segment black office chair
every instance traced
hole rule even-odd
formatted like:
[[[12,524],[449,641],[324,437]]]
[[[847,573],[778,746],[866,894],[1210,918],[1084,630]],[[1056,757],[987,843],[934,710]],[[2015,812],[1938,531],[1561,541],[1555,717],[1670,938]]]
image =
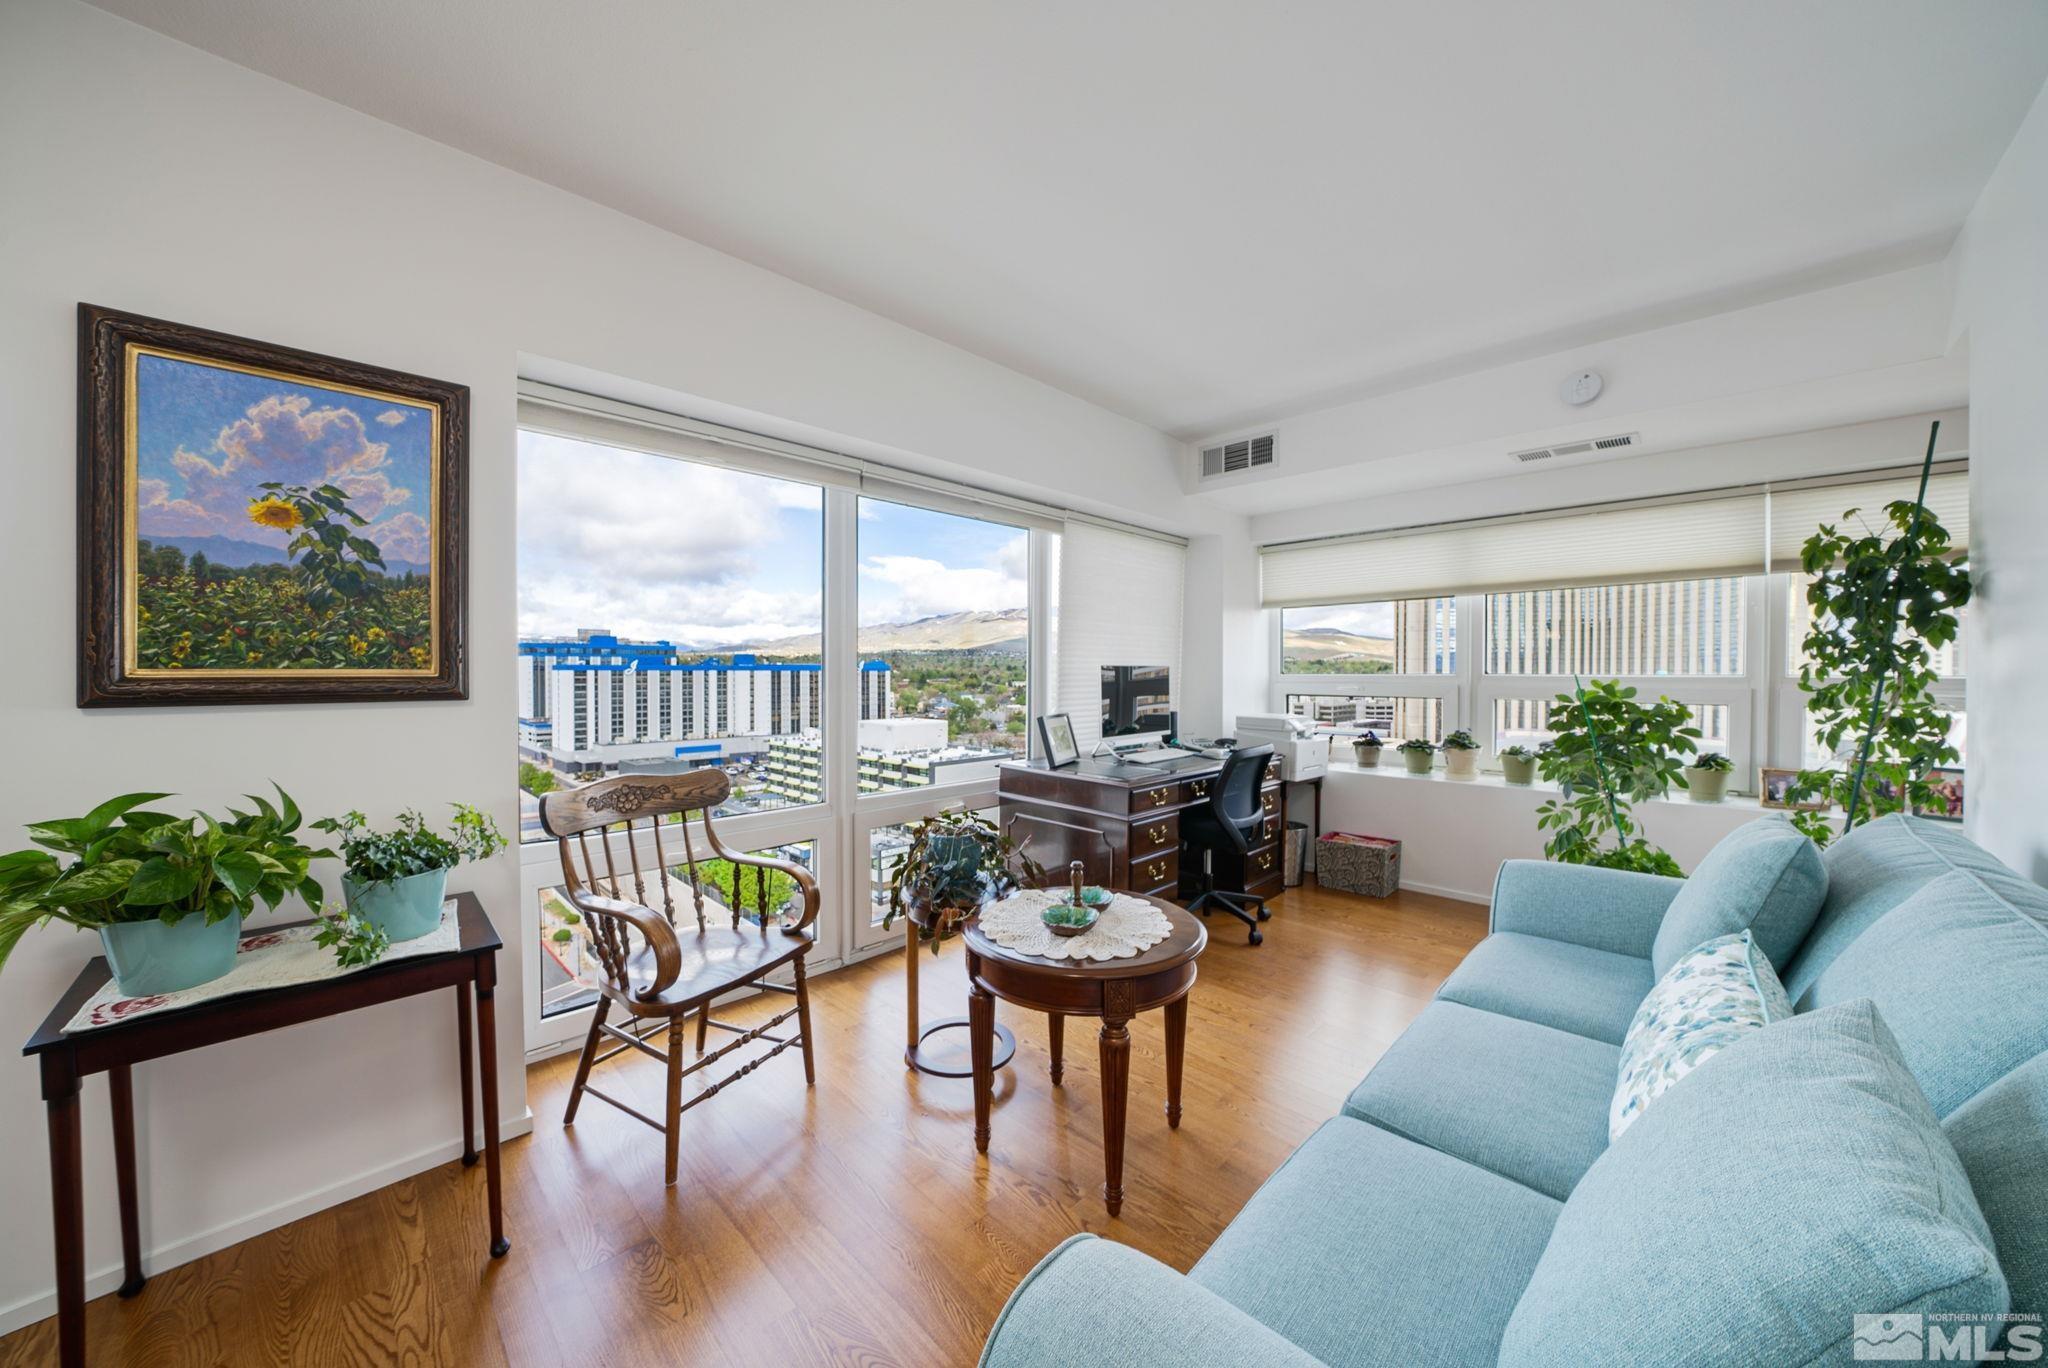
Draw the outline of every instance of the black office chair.
[[[1206,916],[1214,905],[1250,926],[1249,943],[1259,945],[1263,938],[1257,922],[1269,919],[1264,898],[1244,891],[1246,865],[1253,834],[1265,818],[1260,797],[1265,773],[1275,754],[1272,745],[1232,750],[1210,788],[1207,804],[1184,811],[1181,822],[1182,841],[1203,854],[1202,890],[1188,908]],[[1223,877],[1236,884],[1234,888],[1217,886]]]

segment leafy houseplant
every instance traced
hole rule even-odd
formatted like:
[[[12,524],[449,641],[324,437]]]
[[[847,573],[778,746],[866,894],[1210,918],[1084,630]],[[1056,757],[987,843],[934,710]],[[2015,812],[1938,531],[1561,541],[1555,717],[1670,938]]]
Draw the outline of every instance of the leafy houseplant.
[[[1433,765],[1435,748],[1432,744],[1420,738],[1411,738],[1402,742],[1398,749],[1402,754],[1408,773],[1420,775],[1429,773]]]
[[[1732,762],[1724,753],[1702,750],[1696,754],[1692,763],[1684,768],[1682,781],[1692,801],[1702,803],[1719,803],[1724,799],[1729,776],[1733,769]]]
[[[929,942],[933,951],[989,898],[1004,896],[1020,887],[1041,885],[1046,877],[1043,868],[1023,854],[1021,846],[994,823],[965,809],[946,811],[909,825],[910,844],[889,880],[889,904],[883,926],[891,926],[897,916],[908,915],[918,924],[920,937]]]
[[[1445,736],[1441,744],[1446,770],[1450,778],[1469,779],[1475,777],[1480,746],[1468,730],[1456,730]]]
[[[1561,795],[1537,808],[1538,828],[1546,832],[1545,855],[1552,860],[1683,876],[1674,858],[1644,839],[1633,813],[1634,802],[1663,795],[1678,776],[1682,756],[1693,752],[1700,737],[1685,706],[1664,698],[1652,706],[1636,702],[1636,690],[1613,681],[1593,680],[1574,695],[1558,695],[1550,714],[1553,742],[1538,754],[1543,779],[1559,785]]]
[[[1362,767],[1377,767],[1383,747],[1383,743],[1376,733],[1369,730],[1353,741],[1354,754],[1358,765]]]
[[[1510,785],[1527,786],[1533,782],[1537,766],[1537,754],[1528,747],[1519,744],[1509,746],[1501,751],[1500,756],[1504,778]]]
[[[1927,771],[1960,758],[1949,738],[1951,721],[1935,704],[1932,651],[1957,639],[1960,609],[1972,597],[1971,577],[1963,556],[1950,552],[1949,534],[1918,500],[1887,505],[1885,528],[1858,536],[1825,524],[1801,548],[1812,624],[1805,637],[1800,681],[1818,740],[1834,754],[1855,745],[1857,757],[1846,770],[1802,770],[1786,796],[1793,803],[1830,799],[1847,813],[1845,825],[1859,825],[1894,811],[1918,809],[1934,802]],[[1792,822],[1821,845],[1834,835],[1824,811],[1794,812]]]
[[[457,803],[447,836],[431,830],[417,811],[402,812],[395,830],[376,832],[362,813],[354,810],[341,819],[324,819],[314,825],[340,836],[344,864],[343,888],[349,909],[397,943],[426,935],[439,927],[448,871],[465,860],[487,859],[507,844],[492,818],[472,806]]]
[[[55,919],[99,932],[120,991],[131,998],[173,992],[216,979],[233,967],[243,919],[259,901],[273,910],[294,892],[319,908],[323,890],[308,872],[310,861],[333,853],[307,847],[296,838],[303,817],[294,802],[280,788],[276,805],[253,795],[254,813],[232,809],[226,822],[202,813],[182,818],[144,808],[167,793],[133,793],[111,799],[82,816],[32,824],[27,832],[38,847],[0,856],[0,966],[28,928]]]

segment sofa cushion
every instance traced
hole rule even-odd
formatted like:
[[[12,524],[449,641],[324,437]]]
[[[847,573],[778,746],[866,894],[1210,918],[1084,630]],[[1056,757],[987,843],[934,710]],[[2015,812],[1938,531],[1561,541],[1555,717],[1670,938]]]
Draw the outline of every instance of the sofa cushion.
[[[1606,1110],[1613,1091],[1619,1050],[1606,1042],[1441,999],[1428,1005],[1345,1102],[1344,1112],[1562,1200],[1606,1146]]]
[[[1353,1118],[1340,1116],[1327,1122],[1271,1177],[1189,1273],[1190,1279],[1225,1298],[1332,1368],[1354,1365],[1464,1365],[1492,1361],[1503,1329],[1551,1231],[1560,1203],[1521,1185]]]
[[[1998,860],[1963,836],[1952,824],[1894,814],[1860,826],[1832,842],[1821,856],[1828,873],[1828,889],[1821,912],[1805,944],[1791,961],[1773,959],[1790,996],[1798,1005],[1819,973],[1868,926],[1935,878],[1959,868],[1994,874],[2005,870]]]
[[[1711,939],[1747,929],[1752,931],[1758,945],[1774,964],[1789,962],[1807,936],[1822,906],[1828,877],[1818,848],[1779,814],[1747,823],[1719,841],[1691,874],[1668,908],[1653,945],[1651,959],[1654,972],[1660,979],[1680,956]]]
[[[1648,960],[1536,936],[1500,931],[1481,941],[1438,990],[1438,998],[1542,1024],[1619,1046],[1635,1011],[1655,980]]]
[[[1856,1313],[2003,1314],[2009,1294],[1962,1167],[1873,1004],[1858,1000],[1754,1032],[1703,1064],[1645,1113],[1592,1167],[1572,1195],[1502,1339],[1501,1365],[1692,1363],[1713,1352],[1739,1349],[1740,1362],[1783,1365],[1848,1358]]]
[[[1620,1052],[1619,1075],[1612,1094],[1608,1120],[1609,1140],[1618,1138],[1650,1103],[1700,1064],[1747,1033],[1792,1016],[1791,1004],[1769,963],[1755,945],[1748,930],[1712,940],[1681,957],[1650,991],[1632,1022]]]
[[[1805,999],[1812,1009],[1863,996],[1874,1000],[1897,1038],[1906,1061],[1938,1115],[1945,1116],[2021,1064],[2048,1049],[2048,891],[2002,870],[1990,874],[1958,870],[1934,879],[1867,928],[1817,975]]]
[[[2013,1306],[2023,1311],[2048,1311],[2048,1177],[2048,1055],[2037,1056],[1972,1099],[1945,1118],[1942,1127],[1956,1150],[1993,1237],[2001,1269],[2011,1288]]]

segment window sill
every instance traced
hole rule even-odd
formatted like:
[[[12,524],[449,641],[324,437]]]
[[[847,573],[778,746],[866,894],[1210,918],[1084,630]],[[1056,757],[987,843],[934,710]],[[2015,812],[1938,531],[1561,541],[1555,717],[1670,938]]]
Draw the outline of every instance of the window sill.
[[[1357,775],[1367,780],[1431,784],[1449,787],[1519,791],[1551,797],[1560,793],[1558,786],[1539,780],[1527,785],[1510,785],[1499,772],[1483,771],[1471,778],[1452,778],[1441,767],[1426,774],[1411,774],[1400,763],[1390,766],[1384,761],[1375,767],[1360,767],[1353,762],[1337,760],[1334,755],[1330,762],[1331,775]],[[1763,812],[1786,809],[1764,809],[1755,796],[1731,794],[1718,803],[1695,803],[1682,791],[1664,797],[1645,800],[1641,803],[1684,807]]]

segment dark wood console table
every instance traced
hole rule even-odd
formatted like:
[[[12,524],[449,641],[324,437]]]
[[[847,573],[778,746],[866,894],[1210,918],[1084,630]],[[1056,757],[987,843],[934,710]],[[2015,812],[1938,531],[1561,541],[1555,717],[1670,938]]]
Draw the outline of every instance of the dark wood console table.
[[[1088,882],[1174,900],[1183,894],[1179,813],[1205,801],[1222,762],[1198,756],[1155,767],[1086,758],[1056,769],[1038,762],[1005,764],[997,768],[1001,826],[1019,841],[1029,840],[1029,855],[1050,871],[1063,871],[1073,859],[1082,861]],[[1286,819],[1286,791],[1277,771],[1270,768],[1261,794],[1266,815],[1240,870],[1214,865],[1221,885],[1264,896],[1278,894],[1283,884],[1282,840]]]
[[[118,1295],[133,1298],[144,1288],[139,1232],[132,1066],[149,1060],[436,990],[454,987],[457,1001],[465,1166],[477,1163],[473,1064],[480,1053],[481,1098],[491,1257],[502,1257],[511,1247],[503,1232],[494,1005],[495,954],[503,944],[476,897],[456,894],[461,943],[450,952],[391,960],[334,979],[226,997],[72,1035],[62,1029],[111,976],[104,957],[91,960],[23,1049],[38,1059],[48,1116],[58,1312],[59,1363],[65,1368],[81,1368],[85,1361],[85,1267],[80,1089],[84,1076],[101,1071],[109,1075],[125,1278]],[[473,987],[476,1040],[470,1026]]]

